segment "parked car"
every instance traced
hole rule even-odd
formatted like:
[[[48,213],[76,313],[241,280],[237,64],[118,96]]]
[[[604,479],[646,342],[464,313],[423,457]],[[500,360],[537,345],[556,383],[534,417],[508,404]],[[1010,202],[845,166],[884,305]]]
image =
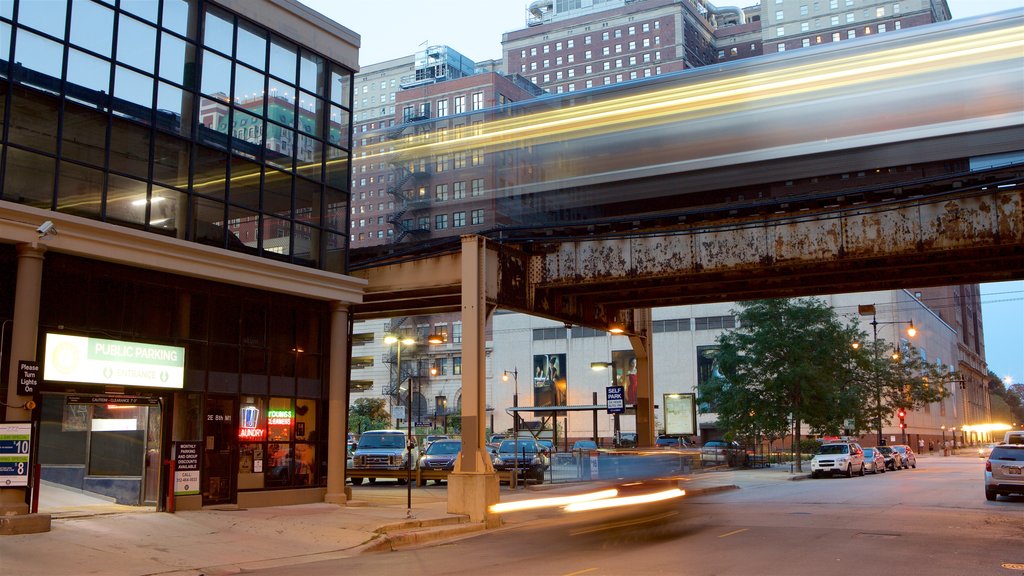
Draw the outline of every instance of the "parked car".
[[[839,442],[841,443],[826,443],[821,446],[811,460],[811,477],[816,478],[822,475],[842,474],[849,478],[855,473],[863,476],[865,472],[865,467],[863,451],[859,444],[853,443]]]
[[[541,447],[535,440],[529,439],[510,440],[505,438],[498,447],[497,455],[493,462],[495,469],[499,471],[509,471],[516,470],[519,477],[532,480],[538,483],[542,483],[544,479],[544,472],[547,468],[546,461],[541,452]]]
[[[1003,443],[1008,444],[1013,444],[1017,445],[1024,444],[1024,430],[1011,430],[1004,433]]]
[[[655,445],[659,447],[672,448],[684,448],[688,447],[687,443],[681,438],[674,436],[661,435],[656,440]]]
[[[450,437],[446,435],[426,435],[423,440],[422,450],[426,450],[434,441],[445,439],[450,439]]]
[[[866,470],[870,470],[873,474],[884,473],[886,472],[886,462],[885,458],[880,450],[876,448],[869,448],[863,448],[865,466]]]
[[[892,448],[902,456],[903,464],[903,469],[912,468],[916,469],[916,455],[910,446],[906,445],[893,445]]]
[[[719,463],[726,464],[730,466],[738,466],[742,465],[746,462],[747,456],[746,451],[736,442],[714,441],[707,441],[700,449],[702,463]]]
[[[1020,494],[1024,496],[1024,444],[1000,444],[994,447],[985,464],[984,478],[986,499],[990,501],[998,500],[998,495]]]
[[[635,448],[637,445],[637,433],[633,432],[621,432],[616,442],[616,447],[623,448]]]
[[[376,430],[363,432],[353,454],[351,470],[371,470],[380,472],[379,477],[392,477],[397,479],[400,484],[404,484],[407,478],[397,472],[416,468],[419,452],[415,443],[415,439],[408,439],[405,431],[399,430]],[[352,485],[361,485],[363,477],[352,477]],[[376,481],[377,476],[372,477],[366,476],[371,483]]]
[[[978,448],[979,457],[984,458],[988,457],[991,453],[994,447],[998,445],[998,443],[988,443]]]
[[[901,453],[894,450],[889,446],[879,446],[877,448],[882,454],[885,459],[885,466],[887,470],[895,471],[903,468],[903,457]]]
[[[487,444],[492,446],[497,449],[501,442],[509,437],[504,434],[492,434],[488,439]]]
[[[439,439],[431,443],[420,457],[418,465],[422,470],[453,470],[456,458],[461,450],[461,440]]]

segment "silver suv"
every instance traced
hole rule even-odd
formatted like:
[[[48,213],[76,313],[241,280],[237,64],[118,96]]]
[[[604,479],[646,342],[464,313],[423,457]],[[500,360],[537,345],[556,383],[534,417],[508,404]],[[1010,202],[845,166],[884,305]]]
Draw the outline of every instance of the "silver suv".
[[[863,477],[865,473],[865,465],[863,451],[859,444],[851,442],[839,442],[837,443],[826,443],[821,446],[813,457],[811,463],[811,477],[816,478],[822,475],[842,474],[851,478],[855,472]]]
[[[414,440],[409,440],[405,431],[397,430],[376,430],[363,432],[353,453],[351,470],[380,472],[372,477],[365,473],[351,479],[354,485],[361,485],[364,474],[373,483],[377,477],[392,478],[397,478],[400,484],[405,483],[405,475],[397,472],[409,470],[410,465],[415,469],[419,454]]]
[[[1024,495],[1024,444],[999,444],[994,447],[985,464],[985,470],[984,474],[986,499],[990,501],[996,501],[999,494],[1007,495],[1015,493]]]

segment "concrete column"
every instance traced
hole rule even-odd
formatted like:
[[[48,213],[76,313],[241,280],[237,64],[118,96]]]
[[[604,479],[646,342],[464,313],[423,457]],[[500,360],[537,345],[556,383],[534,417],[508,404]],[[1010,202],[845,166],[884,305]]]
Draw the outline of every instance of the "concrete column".
[[[33,413],[24,406],[32,397],[17,395],[18,360],[37,361],[37,341],[44,254],[47,248],[34,244],[19,244],[17,248],[18,255],[14,315],[12,327],[9,385],[6,401],[6,421],[30,421]],[[0,488],[0,534],[19,534],[50,531],[50,515],[28,514],[29,509],[25,501],[26,491],[24,487]],[[34,437],[33,442],[38,443],[40,438]]]
[[[487,267],[486,239],[466,234],[461,239],[462,312],[463,332],[462,350],[463,370],[461,379],[462,387],[462,449],[456,461],[454,471],[449,477],[448,512],[468,515],[473,522],[482,522],[488,519],[487,508],[500,500],[498,479],[485,448],[486,379],[485,332],[488,288],[496,290],[496,266]]]
[[[633,313],[633,326],[638,334],[629,336],[631,346],[637,359],[637,398],[636,411],[637,447],[650,447],[654,445],[655,437],[655,429],[653,386],[653,357],[651,349],[652,318],[650,309],[635,309]]]
[[[331,306],[330,341],[328,382],[329,386],[328,408],[329,418],[327,449],[328,475],[325,501],[344,506],[350,493],[345,487],[346,466],[348,395],[347,378],[349,367],[349,353],[348,338],[349,314],[348,305],[335,301]]]

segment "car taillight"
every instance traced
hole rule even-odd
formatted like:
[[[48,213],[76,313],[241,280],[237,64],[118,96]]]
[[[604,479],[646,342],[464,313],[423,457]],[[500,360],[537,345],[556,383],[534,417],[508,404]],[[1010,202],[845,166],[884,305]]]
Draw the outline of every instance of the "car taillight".
[[[986,460],[985,466],[985,470],[988,472],[992,472],[992,468],[990,460]]]

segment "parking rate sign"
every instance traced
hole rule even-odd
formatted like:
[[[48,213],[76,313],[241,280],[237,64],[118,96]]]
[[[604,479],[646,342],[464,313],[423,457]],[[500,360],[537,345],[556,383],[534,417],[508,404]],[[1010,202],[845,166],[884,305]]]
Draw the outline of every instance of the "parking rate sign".
[[[28,486],[29,459],[31,444],[31,423],[5,423],[0,425],[0,487],[21,486]]]
[[[606,389],[606,398],[607,414],[621,414],[625,412],[624,391],[624,387],[620,386],[608,386]]]

